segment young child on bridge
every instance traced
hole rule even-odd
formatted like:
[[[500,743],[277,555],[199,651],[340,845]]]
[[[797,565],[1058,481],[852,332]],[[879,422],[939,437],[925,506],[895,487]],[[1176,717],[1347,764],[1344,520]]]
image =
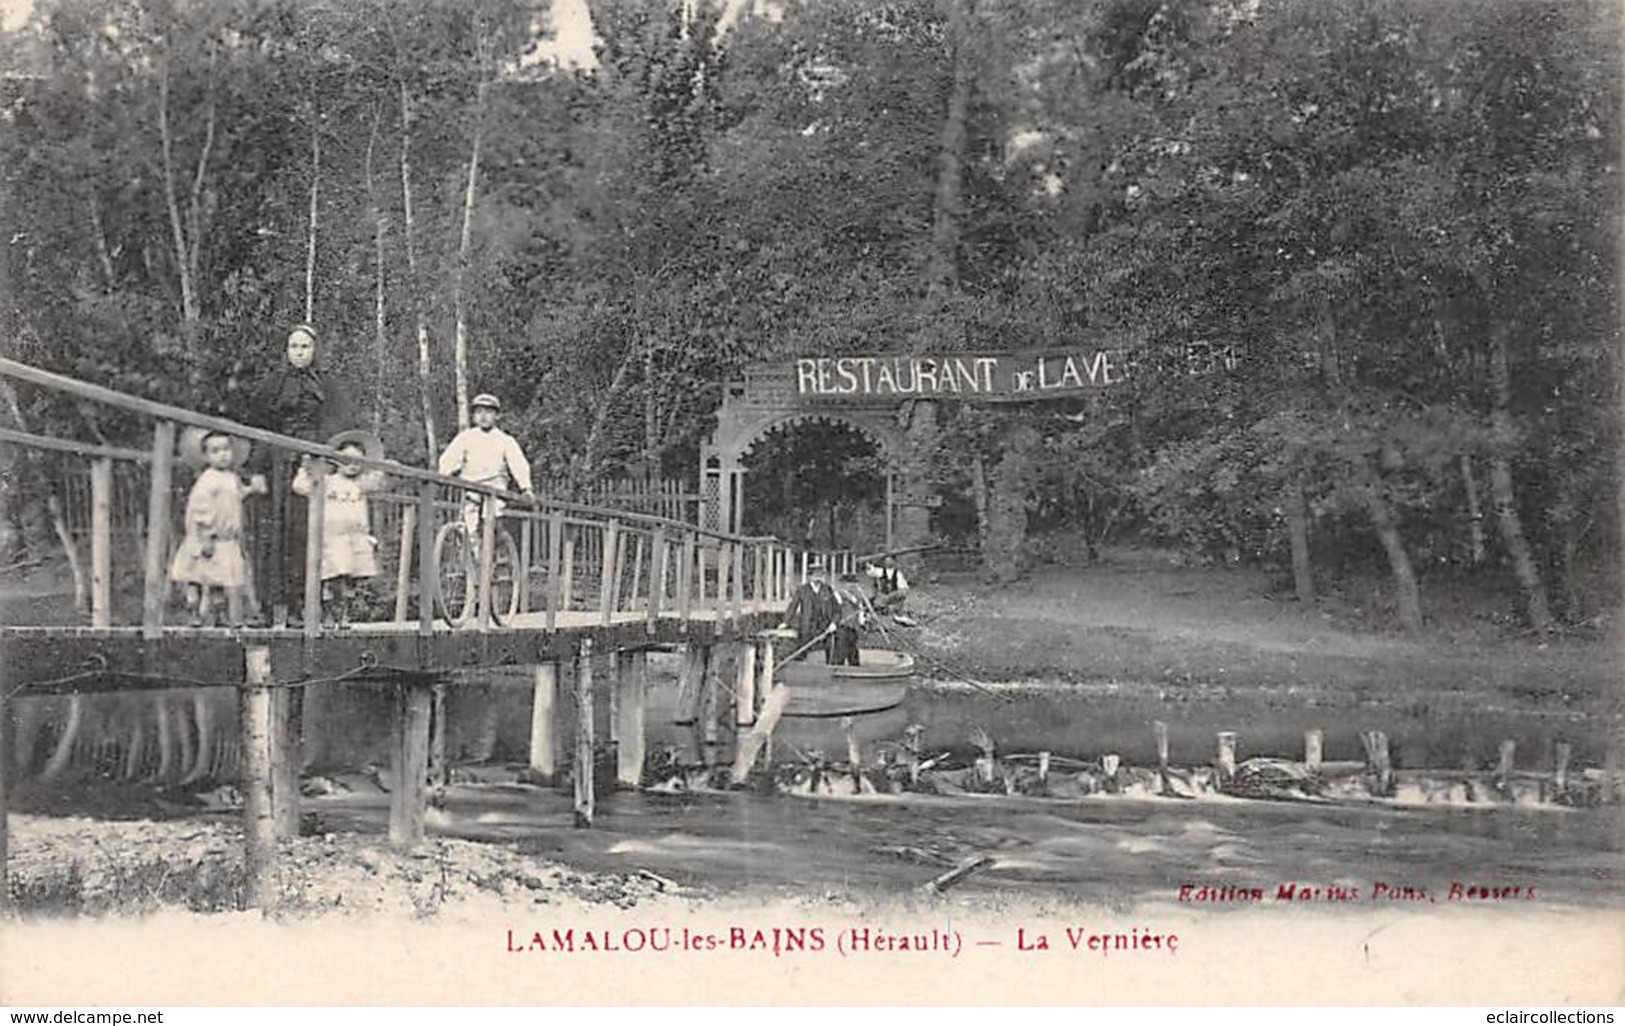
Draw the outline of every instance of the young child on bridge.
[[[350,458],[336,468],[328,466],[323,478],[323,510],[320,573],[323,590],[324,625],[348,628],[356,605],[356,585],[378,575],[377,540],[371,533],[367,494],[380,490],[386,481],[382,470],[364,470],[354,458],[382,459],[382,442],[369,432],[354,429],[336,435],[326,444]],[[291,487],[296,494],[309,496],[317,484],[308,457],[302,460]]]
[[[188,429],[180,439],[181,459],[199,470],[186,504],[183,539],[170,567],[170,579],[186,586],[186,600],[191,613],[191,626],[213,625],[211,594],[217,588],[225,593],[231,625],[241,626],[245,567],[241,543],[243,531],[243,498],[266,492],[266,480],[257,474],[245,485],[237,470],[248,456],[249,442],[222,432]]]

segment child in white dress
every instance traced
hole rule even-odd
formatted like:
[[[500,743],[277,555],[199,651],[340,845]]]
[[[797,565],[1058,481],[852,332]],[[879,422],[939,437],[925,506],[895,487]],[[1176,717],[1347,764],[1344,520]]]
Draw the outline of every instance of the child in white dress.
[[[349,431],[334,437],[327,444],[351,458],[336,468],[328,466],[322,476],[324,497],[320,575],[323,583],[324,623],[347,629],[353,610],[356,584],[378,575],[377,540],[371,533],[368,494],[381,489],[386,482],[383,471],[363,469],[354,459],[359,457],[382,458],[381,446],[369,432]],[[292,484],[293,492],[308,496],[314,491],[316,478],[308,457],[302,460]]]
[[[243,529],[243,498],[266,491],[265,479],[257,474],[245,485],[235,468],[246,453],[246,443],[221,432],[189,432],[183,443],[183,456],[190,452],[188,463],[200,457],[204,465],[190,491],[185,513],[183,538],[171,564],[170,579],[185,585],[192,626],[213,625],[212,596],[216,588],[224,592],[233,626],[241,626],[245,564],[241,544]]]

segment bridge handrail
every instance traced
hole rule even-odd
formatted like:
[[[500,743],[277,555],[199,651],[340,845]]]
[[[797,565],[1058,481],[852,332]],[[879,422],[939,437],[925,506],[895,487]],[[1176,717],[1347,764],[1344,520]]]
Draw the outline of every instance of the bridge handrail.
[[[344,455],[324,445],[128,394],[0,357],[0,375],[142,415],[210,430],[217,430],[264,444],[332,460],[344,460],[414,481],[431,483],[498,498],[518,507],[511,512],[522,516],[528,503],[536,509],[591,514],[601,518],[672,528],[730,543],[783,543],[775,537],[734,535],[659,516],[593,506],[545,497],[529,500],[511,491],[447,476],[393,460]],[[0,439],[30,446],[137,461],[150,461],[150,453],[4,430]]]

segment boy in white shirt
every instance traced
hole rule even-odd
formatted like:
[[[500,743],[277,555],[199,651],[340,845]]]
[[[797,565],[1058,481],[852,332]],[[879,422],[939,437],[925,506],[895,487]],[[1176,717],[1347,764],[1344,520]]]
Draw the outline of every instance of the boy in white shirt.
[[[517,441],[496,426],[501,407],[498,398],[489,394],[480,394],[470,403],[474,424],[457,435],[438,458],[438,473],[505,490],[517,490],[528,497],[533,497],[530,465]],[[473,543],[478,544],[484,494],[469,491],[464,497],[463,522]],[[495,508],[496,515],[500,516],[504,508],[503,500],[498,499]]]

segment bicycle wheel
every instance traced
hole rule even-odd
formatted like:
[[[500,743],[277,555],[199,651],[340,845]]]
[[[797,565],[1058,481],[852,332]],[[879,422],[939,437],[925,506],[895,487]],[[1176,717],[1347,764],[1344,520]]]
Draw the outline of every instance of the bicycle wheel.
[[[455,628],[464,624],[476,607],[477,576],[473,568],[473,552],[464,526],[460,523],[450,523],[441,527],[437,533],[433,550],[435,597],[440,616]]]
[[[496,533],[491,589],[492,619],[499,624],[518,613],[520,602],[519,578],[523,570],[520,564],[518,548],[512,535],[506,529],[499,529]]]

